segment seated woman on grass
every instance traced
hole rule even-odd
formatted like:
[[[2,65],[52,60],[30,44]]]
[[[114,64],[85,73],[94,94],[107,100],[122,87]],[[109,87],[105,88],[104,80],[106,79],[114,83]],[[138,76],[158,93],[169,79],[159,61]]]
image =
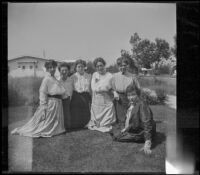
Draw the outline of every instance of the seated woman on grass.
[[[145,142],[144,147],[140,150],[142,150],[147,154],[151,154],[151,147],[153,138],[156,132],[156,125],[153,119],[153,114],[149,106],[144,102],[142,100],[140,97],[140,92],[137,88],[132,85],[131,85],[127,87],[126,91],[127,97],[129,101],[129,107],[127,111],[126,117],[125,126],[118,135],[113,133],[115,132],[111,132],[111,136],[112,136],[114,141],[123,142]]]

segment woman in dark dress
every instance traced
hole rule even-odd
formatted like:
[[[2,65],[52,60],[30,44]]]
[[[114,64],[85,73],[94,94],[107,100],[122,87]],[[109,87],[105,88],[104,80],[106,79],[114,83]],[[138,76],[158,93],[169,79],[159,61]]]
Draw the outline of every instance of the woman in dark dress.
[[[140,91],[135,87],[131,85],[127,87],[126,94],[129,101],[129,106],[126,113],[126,119],[124,127],[121,131],[121,133],[114,134],[116,132],[112,132],[111,134],[114,140],[120,142],[144,142],[144,147],[140,150],[144,150],[145,154],[150,154],[151,152],[151,147],[153,139],[156,133],[156,124],[154,120],[153,119],[153,114],[150,107],[144,102],[140,96]]]
[[[72,75],[73,89],[74,90],[73,92],[72,99],[70,104],[71,118],[71,127],[72,129],[85,128],[88,123],[90,119],[90,114],[91,94],[91,75],[85,72],[86,62],[83,60],[77,60],[75,64],[75,67],[76,73]]]
[[[70,129],[70,124],[71,126],[70,121],[71,118],[70,113],[70,101],[72,96],[73,90],[73,86],[71,77],[69,77],[70,69],[70,65],[64,62],[59,65],[58,69],[60,73],[60,80],[59,80],[60,82],[63,86],[65,88],[65,92],[63,96],[62,97],[63,111],[64,115],[64,119],[65,129]]]

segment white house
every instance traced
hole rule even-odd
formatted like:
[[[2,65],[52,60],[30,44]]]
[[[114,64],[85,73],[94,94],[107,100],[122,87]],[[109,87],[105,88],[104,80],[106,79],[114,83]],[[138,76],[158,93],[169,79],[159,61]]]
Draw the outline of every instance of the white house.
[[[145,75],[149,76],[153,74],[153,69],[141,68],[141,71],[143,75]]]
[[[14,77],[19,77],[32,76],[43,77],[45,74],[45,69],[44,65],[47,60],[47,59],[35,57],[29,56],[24,56],[16,58],[9,60],[8,61],[8,75]],[[62,62],[67,62],[71,64],[72,64],[76,61],[74,60],[64,60],[60,61],[57,61],[58,65],[59,64]],[[57,78],[59,75],[59,73],[57,69],[55,75]]]

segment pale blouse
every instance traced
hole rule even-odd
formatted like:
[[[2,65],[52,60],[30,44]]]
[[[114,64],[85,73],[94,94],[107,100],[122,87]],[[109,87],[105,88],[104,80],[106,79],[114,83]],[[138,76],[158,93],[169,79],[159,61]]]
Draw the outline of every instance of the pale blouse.
[[[51,95],[64,95],[65,91],[65,89],[55,77],[53,77],[49,74],[47,74],[44,78],[41,84],[39,91],[39,95],[40,105],[47,105],[48,99],[48,94]]]
[[[73,87],[74,90],[80,93],[85,92],[90,92],[91,90],[91,75],[86,73],[85,73],[82,75],[80,75],[77,71],[76,73],[72,75]]]
[[[132,84],[136,86],[139,90],[140,88],[140,86],[138,81],[134,74],[128,72],[125,74],[123,74],[120,72],[116,73],[113,76],[113,82],[112,80],[113,86],[114,86],[116,91],[122,93],[126,92],[127,87]]]
[[[134,107],[134,106],[135,105],[131,104],[127,111],[125,125],[125,127],[126,129],[129,125],[129,121],[131,117],[132,111]]]
[[[113,89],[112,85],[112,81],[113,75],[111,73],[107,72],[105,73],[107,74],[102,75],[97,72],[95,72],[92,77],[91,86],[92,91],[94,92],[109,91],[111,89]]]
[[[65,89],[65,93],[62,97],[64,98],[62,99],[65,99],[69,97],[71,98],[73,91],[73,82],[71,77],[69,77],[65,80],[62,80],[60,76],[59,81],[61,84],[61,86],[62,84]]]

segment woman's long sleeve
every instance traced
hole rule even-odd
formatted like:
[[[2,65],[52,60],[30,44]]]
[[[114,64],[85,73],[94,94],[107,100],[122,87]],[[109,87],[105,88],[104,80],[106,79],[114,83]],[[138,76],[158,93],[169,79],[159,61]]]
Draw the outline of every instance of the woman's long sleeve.
[[[92,91],[91,84],[92,77],[93,76],[89,75],[89,91],[90,95],[92,95]]]
[[[40,105],[47,105],[47,98],[48,90],[47,83],[47,79],[43,79],[43,80],[40,87],[39,94]]]
[[[136,89],[140,95],[141,92],[141,87],[137,78],[138,77],[133,77],[133,84],[136,88]]]
[[[91,87],[92,91],[95,91],[96,89],[95,76],[96,78],[95,74],[95,72],[92,76],[91,81]]]
[[[144,128],[144,136],[145,140],[152,140],[152,132],[153,128],[152,117],[152,113],[150,108],[146,104],[142,103],[140,107],[140,118],[143,124]]]

